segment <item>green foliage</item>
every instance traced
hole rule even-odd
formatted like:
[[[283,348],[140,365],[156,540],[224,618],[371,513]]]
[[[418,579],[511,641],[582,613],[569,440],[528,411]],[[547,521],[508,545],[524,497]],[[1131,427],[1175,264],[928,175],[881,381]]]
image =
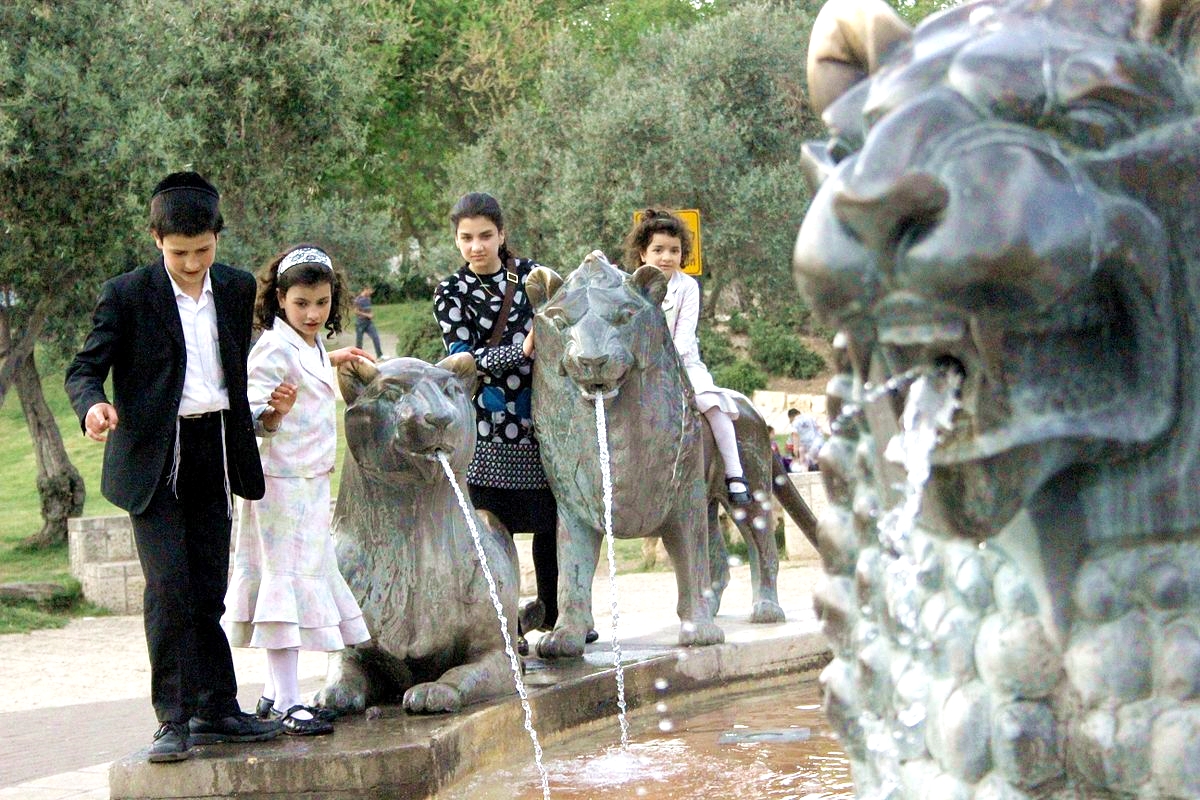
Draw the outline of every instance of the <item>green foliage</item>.
[[[699,347],[702,359],[710,371],[732,364],[736,361],[736,354],[725,336],[706,325],[701,324],[698,329]]]
[[[739,311],[735,311],[730,317],[726,325],[732,333],[739,335],[745,335],[749,333],[750,319]]]
[[[803,380],[815,377],[827,368],[823,358],[809,348],[787,328],[775,322],[764,320],[756,320],[750,324],[750,353],[755,362],[772,374],[777,374]]]
[[[365,159],[367,124],[376,111],[377,38],[386,40],[390,24],[385,5],[344,0],[204,0],[184,5],[166,0],[81,0],[64,7],[33,0],[14,0],[0,7],[0,204],[5,258],[0,260],[0,285],[28,301],[15,308],[12,322],[17,336],[44,311],[69,351],[78,343],[78,327],[88,319],[101,280],[157,255],[145,230],[149,188],[168,171],[192,167],[208,175],[221,188],[228,233],[221,239],[224,260],[255,266],[303,226],[295,222],[340,192],[330,177]],[[347,214],[341,220],[341,242],[359,221]],[[359,260],[382,263],[390,251]],[[320,227],[327,237],[330,213]]]
[[[808,196],[800,176],[798,142],[821,135],[822,127],[805,101],[805,44],[812,17],[801,11],[748,2],[683,29],[667,27],[647,33],[629,59],[614,65],[568,37],[560,40],[541,77],[539,102],[520,102],[475,145],[451,162],[446,205],[464,190],[491,190],[505,206],[507,226],[516,251],[558,268],[572,268],[594,247],[615,255],[635,209],[649,205],[701,210],[707,297],[704,313],[732,310],[722,302],[726,285],[737,285],[740,304],[771,315],[780,300],[797,294],[790,275],[790,254]]]
[[[719,386],[737,391],[748,397],[758,390],[765,389],[768,384],[768,379],[765,373],[753,364],[743,359],[739,359],[730,364],[711,370],[715,383]]]
[[[915,25],[931,14],[958,5],[961,0],[887,0],[889,4],[899,12],[910,24]]]
[[[383,332],[392,333],[397,336],[396,355],[417,358],[435,364],[447,355],[433,312],[431,299],[394,304],[384,307],[385,314],[376,313],[377,327]]]

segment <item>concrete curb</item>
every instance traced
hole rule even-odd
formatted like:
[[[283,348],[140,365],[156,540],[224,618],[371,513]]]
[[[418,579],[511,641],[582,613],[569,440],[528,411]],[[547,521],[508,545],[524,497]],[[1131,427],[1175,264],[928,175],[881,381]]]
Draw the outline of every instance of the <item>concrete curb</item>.
[[[519,700],[514,696],[450,717],[412,717],[393,706],[371,721],[362,716],[339,721],[336,735],[309,740],[284,738],[251,746],[223,745],[197,748],[197,756],[176,765],[148,764],[143,751],[113,763],[109,773],[111,798],[125,800],[140,798],[341,798],[426,797],[470,773],[502,761],[512,762],[514,753],[530,745]],[[625,698],[629,710],[671,695],[689,693],[737,682],[787,675],[812,676],[830,659],[823,638],[816,631],[797,636],[764,638],[691,650],[657,647],[626,651]],[[530,659],[527,678],[535,728],[543,738],[616,713],[615,673],[610,652],[598,648],[563,666]]]

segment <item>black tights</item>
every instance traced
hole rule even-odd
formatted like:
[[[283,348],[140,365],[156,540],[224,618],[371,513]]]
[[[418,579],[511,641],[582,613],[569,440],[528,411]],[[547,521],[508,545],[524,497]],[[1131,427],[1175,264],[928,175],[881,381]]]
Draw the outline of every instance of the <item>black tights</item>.
[[[520,532],[533,533],[532,554],[537,586],[537,596],[546,607],[545,626],[552,627],[557,618],[557,584],[558,572],[556,543],[557,507],[555,499],[549,488],[533,490],[504,489],[468,484],[468,492],[475,509],[490,511],[505,525],[511,535]]]

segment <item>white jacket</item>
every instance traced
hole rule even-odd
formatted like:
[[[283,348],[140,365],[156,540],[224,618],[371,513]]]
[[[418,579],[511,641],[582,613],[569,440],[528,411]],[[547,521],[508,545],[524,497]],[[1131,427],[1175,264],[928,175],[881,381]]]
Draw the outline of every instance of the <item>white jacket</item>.
[[[272,329],[264,331],[249,354],[247,394],[255,426],[264,476],[311,478],[330,473],[334,468],[336,456],[336,413],[334,375],[322,342],[318,336],[317,342],[323,367],[315,369],[300,355],[310,349],[301,336],[283,320],[277,320]],[[261,417],[268,409],[267,401],[275,387],[285,382],[297,385],[296,401],[275,432],[268,431],[262,426]]]

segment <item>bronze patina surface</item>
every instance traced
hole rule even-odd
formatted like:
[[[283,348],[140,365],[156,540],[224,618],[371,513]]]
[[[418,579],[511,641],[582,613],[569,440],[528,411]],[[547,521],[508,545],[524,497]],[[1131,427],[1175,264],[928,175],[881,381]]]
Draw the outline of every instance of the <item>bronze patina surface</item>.
[[[453,712],[467,704],[515,691],[509,657],[469,527],[435,452],[445,453],[465,494],[465,471],[474,451],[475,427],[471,397],[476,377],[474,358],[469,354],[452,355],[435,366],[410,358],[390,359],[377,366],[356,361],[339,367],[339,382],[347,403],[345,428],[348,445],[334,523],[339,565],[360,604],[373,640],[333,655],[320,702],[335,709],[361,711],[368,705],[402,699],[404,710],[416,713]],[[518,576],[516,550],[511,538],[488,513],[477,513],[477,528],[506,618],[511,641],[516,642]]]
[[[827,3],[813,28],[808,76],[831,136],[808,147],[808,177],[819,187],[796,240],[796,278],[824,320],[840,331],[841,372],[830,385],[830,407],[841,411],[820,461],[832,504],[818,531],[827,574],[816,601],[836,657],[823,675],[829,712],[848,747],[860,796],[872,798],[1200,798],[1200,302],[1200,120],[1196,112],[1195,3],[1069,0],[967,3],[929,18],[911,33],[882,2]],[[916,529],[899,540],[881,525],[901,501],[899,468],[884,457],[912,378],[959,375],[959,408],[939,438]]]

